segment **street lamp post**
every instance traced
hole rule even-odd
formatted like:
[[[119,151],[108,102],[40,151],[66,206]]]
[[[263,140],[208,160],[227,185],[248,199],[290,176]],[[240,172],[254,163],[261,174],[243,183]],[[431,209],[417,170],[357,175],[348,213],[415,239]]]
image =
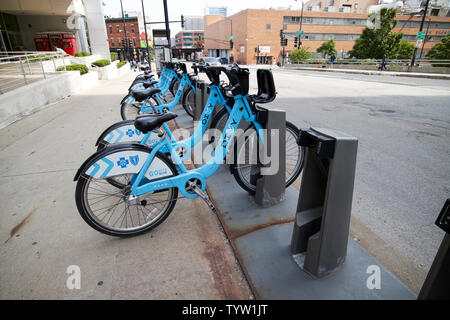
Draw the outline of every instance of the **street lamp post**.
[[[147,25],[145,16],[145,12],[143,0],[141,0],[142,8],[143,17],[144,27],[145,35],[146,39],[147,60],[150,67],[150,63],[151,59],[149,46],[148,39],[147,27],[145,26]]]
[[[419,33],[420,32],[422,32],[425,20],[425,19],[427,12],[430,0],[427,0],[421,22],[420,27]],[[417,52],[418,48],[417,47],[417,42],[416,44],[411,61],[411,63],[408,69],[411,70],[414,65],[415,61],[415,59]]]

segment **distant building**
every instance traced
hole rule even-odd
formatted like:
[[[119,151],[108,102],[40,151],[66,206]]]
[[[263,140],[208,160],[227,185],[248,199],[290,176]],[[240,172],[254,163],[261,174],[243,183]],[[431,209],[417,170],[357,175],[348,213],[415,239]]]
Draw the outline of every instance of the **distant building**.
[[[204,23],[203,16],[184,16],[184,21],[185,19],[183,31],[184,30],[204,30]]]
[[[201,52],[204,47],[204,30],[183,30],[176,34],[175,38],[174,55],[179,58],[184,58],[188,60],[193,58],[193,52]]]
[[[234,61],[244,64],[269,63],[273,61],[280,62],[282,49],[280,42],[280,30],[282,29],[289,43],[284,49],[287,56],[294,48],[294,40],[300,27],[300,10],[265,10],[247,9],[228,17],[209,15],[204,17],[205,25],[204,35],[205,41],[205,52],[214,57],[228,57],[233,56]],[[325,41],[332,39],[336,42],[336,48],[340,54],[351,50],[356,40],[367,25],[368,13],[304,11],[302,22],[303,35],[301,37],[302,46],[313,52]],[[429,15],[427,19],[426,27],[428,31],[427,41],[424,46],[424,52],[428,52],[433,46],[450,32],[450,17]],[[406,15],[397,15],[398,24],[393,32],[403,32],[403,38],[414,44],[421,21],[421,17]],[[236,37],[233,41],[233,48],[230,48],[230,36]],[[351,0],[347,3],[354,3]]]
[[[227,17],[227,7],[212,7],[206,6],[204,9],[204,15],[220,15],[226,17]]]
[[[304,4],[304,11],[311,12],[331,12],[354,13],[358,13],[362,14],[366,14],[369,6],[378,5],[380,0],[310,0]]]

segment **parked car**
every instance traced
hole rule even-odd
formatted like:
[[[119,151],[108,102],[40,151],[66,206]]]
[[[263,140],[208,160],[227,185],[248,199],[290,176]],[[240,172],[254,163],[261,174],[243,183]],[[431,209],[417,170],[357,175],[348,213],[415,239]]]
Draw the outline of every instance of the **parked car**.
[[[228,58],[224,57],[221,57],[219,60],[221,64],[229,64]]]
[[[204,57],[199,60],[199,64],[209,66],[217,66],[221,65],[219,58],[213,57]]]

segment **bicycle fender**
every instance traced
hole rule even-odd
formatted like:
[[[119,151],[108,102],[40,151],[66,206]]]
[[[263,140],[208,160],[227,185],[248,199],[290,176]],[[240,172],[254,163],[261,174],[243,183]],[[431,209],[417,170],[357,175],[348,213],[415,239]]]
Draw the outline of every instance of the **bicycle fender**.
[[[82,173],[83,173],[94,178],[106,178],[123,174],[137,174],[143,167],[152,149],[148,147],[137,144],[123,144],[113,148],[106,148],[88,158],[78,171],[74,179],[77,180]],[[144,176],[148,181],[172,176],[172,170],[165,162],[155,157],[145,172]]]
[[[135,128],[134,124],[134,120],[125,120],[114,124],[104,131],[97,141],[96,146],[102,141],[106,141],[108,144],[121,143],[139,143],[146,136],[142,132]],[[158,132],[153,130],[148,139],[146,144],[152,145],[160,142],[162,138],[158,136]]]

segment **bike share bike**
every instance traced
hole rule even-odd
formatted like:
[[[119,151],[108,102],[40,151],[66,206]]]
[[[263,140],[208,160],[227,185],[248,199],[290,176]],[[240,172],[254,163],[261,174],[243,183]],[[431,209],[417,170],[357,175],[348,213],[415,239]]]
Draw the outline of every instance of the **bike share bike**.
[[[185,63],[180,63],[162,62],[163,68],[161,75],[161,82],[152,81],[152,79],[142,82],[133,83],[129,90],[128,95],[121,101],[121,115],[123,120],[134,119],[138,115],[145,113],[153,112],[155,106],[162,105],[170,111],[182,98],[182,104],[189,116],[193,117],[193,106],[189,99],[195,92],[194,82],[191,75],[187,73]],[[169,90],[175,98],[169,103],[166,101],[165,95]]]
[[[207,178],[214,174],[223,162],[233,140],[239,124],[242,120],[250,123],[255,127],[260,143],[264,142],[264,134],[261,124],[257,121],[263,112],[254,104],[269,102],[275,99],[275,88],[270,70],[258,70],[258,95],[248,96],[248,69],[242,69],[237,66],[229,67],[214,67],[203,67],[212,81],[212,85],[220,85],[219,76],[222,71],[228,78],[231,85],[221,87],[227,97],[227,105],[230,109],[228,121],[212,156],[207,163],[197,169],[187,170],[183,163],[183,158],[177,153],[177,143],[172,142],[160,129],[177,116],[170,112],[158,115],[145,115],[137,117],[134,123],[136,129],[145,134],[157,130],[163,139],[150,147],[144,144],[127,143],[110,145],[91,156],[79,169],[74,179],[77,183],[75,196],[78,210],[83,219],[93,228],[106,234],[118,236],[133,236],[151,230],[165,220],[173,209],[178,198],[178,192],[190,199],[200,196],[214,210],[212,203],[205,192]],[[122,181],[119,185],[110,183],[109,178]]]

